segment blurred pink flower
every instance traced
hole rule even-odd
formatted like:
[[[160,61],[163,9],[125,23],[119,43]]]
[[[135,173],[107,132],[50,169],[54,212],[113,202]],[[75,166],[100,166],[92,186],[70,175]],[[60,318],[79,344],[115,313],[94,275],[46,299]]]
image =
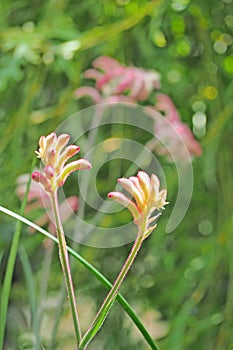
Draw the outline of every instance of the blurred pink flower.
[[[101,56],[92,63],[93,68],[87,70],[83,73],[86,78],[95,80],[95,87],[84,86],[79,88],[75,91],[75,97],[80,98],[84,96],[89,96],[96,105],[121,102],[122,103],[137,103],[141,101],[146,101],[149,97],[152,91],[160,89],[160,76],[158,72],[154,71],[148,71],[144,69],[131,66],[125,66],[121,64],[116,60],[110,57],[105,56]],[[155,125],[154,129],[155,135],[162,142],[156,142],[154,150],[159,154],[166,156],[172,161],[180,160],[185,161],[191,160],[189,156],[200,156],[202,153],[202,149],[199,143],[195,140],[191,131],[187,125],[182,122],[175,106],[169,96],[162,94],[156,95],[157,100],[154,107],[150,107],[147,111],[155,120]],[[156,118],[154,114],[150,112],[151,109],[164,114],[164,118]],[[101,110],[105,110],[104,105]]]
[[[149,71],[131,66],[126,66],[122,65],[116,60],[110,57],[102,56],[93,61],[93,68],[87,70],[84,74],[86,78],[95,80],[95,88],[87,87],[81,87],[75,91],[75,97],[78,98],[87,95],[91,97],[94,103],[119,102],[132,102],[143,101],[147,99],[152,91],[160,88],[160,76],[158,72],[154,71]]]
[[[185,152],[185,145],[191,157],[192,156],[199,156],[202,154],[202,150],[201,146],[198,141],[195,140],[191,131],[187,125],[181,121],[177,110],[170,97],[164,94],[160,94],[156,96],[157,100],[156,106],[151,108],[164,114],[164,117],[159,118],[155,118],[155,122],[154,127],[155,134],[161,142],[158,142],[155,147],[158,154],[163,155],[167,155],[173,161],[179,160],[183,161],[187,160],[187,152]],[[149,112],[148,108],[146,112]]]
[[[43,227],[48,226],[48,231],[55,235],[56,229],[51,218],[53,217],[50,197],[42,188],[38,182],[31,181],[30,188],[28,194],[28,202],[26,206],[25,213],[31,214],[32,216],[36,214],[38,210],[46,210],[43,214],[39,213],[39,217],[34,221],[38,226]],[[60,204],[60,208],[61,218],[63,222],[69,219],[72,214],[77,211],[78,207],[78,196],[70,196],[64,201]],[[22,201],[24,197],[29,179],[30,174],[24,174],[19,176],[17,180],[17,184],[16,193],[19,199]],[[31,232],[34,232],[34,229],[31,229]]]
[[[91,87],[86,86],[78,88],[75,92],[75,97],[79,99],[85,96],[87,96],[91,98],[94,104],[114,103],[120,102],[125,103],[133,103],[135,102],[133,98],[129,96],[123,95],[119,95],[103,96],[97,89],[92,87]]]

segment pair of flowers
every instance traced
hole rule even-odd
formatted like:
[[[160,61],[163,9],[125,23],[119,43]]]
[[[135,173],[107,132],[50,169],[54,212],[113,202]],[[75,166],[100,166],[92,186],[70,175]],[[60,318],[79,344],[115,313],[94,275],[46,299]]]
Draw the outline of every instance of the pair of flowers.
[[[68,160],[79,152],[79,147],[72,145],[67,145],[69,141],[69,135],[65,134],[58,136],[53,132],[47,136],[42,136],[39,141],[39,150],[35,152],[41,160],[43,164],[40,171],[33,172],[32,179],[41,185],[51,202],[53,212],[55,228],[58,240],[59,255],[71,309],[75,332],[77,349],[85,350],[90,342],[95,336],[100,329],[110,310],[116,299],[119,289],[138,253],[144,240],[152,232],[156,225],[155,221],[159,214],[156,215],[156,211],[162,209],[166,203],[166,190],[159,191],[159,180],[153,173],[150,178],[145,171],[139,171],[137,175],[127,178],[121,178],[117,180],[121,185],[132,197],[132,199],[120,192],[110,192],[107,196],[120,204],[129,209],[133,216],[135,224],[138,226],[138,233],[130,253],[109,292],[96,315],[90,327],[82,337],[79,318],[72,278],[67,247],[58,203],[57,192],[59,187],[63,186],[68,176],[76,170],[91,169],[91,163],[85,159],[76,160],[69,163]]]
[[[39,171],[34,171],[31,178],[42,186],[48,197],[56,193],[59,187],[63,186],[68,176],[73,172],[78,170],[91,169],[91,165],[89,161],[85,159],[80,159],[67,163],[69,159],[78,153],[80,149],[77,145],[67,145],[71,136],[66,134],[62,134],[58,136],[54,132],[46,136],[41,136],[39,143],[39,149],[36,153],[38,158],[40,158],[43,164],[43,168]],[[124,189],[131,195],[133,199],[131,199],[121,192],[110,192],[107,196],[130,210],[137,226],[144,226],[145,238],[156,227],[153,224],[157,216],[153,213],[163,208],[166,203],[166,190],[160,191],[159,186],[160,186],[158,178],[153,173],[150,178],[147,173],[143,171],[139,171],[137,175],[127,178],[120,178],[118,181]]]

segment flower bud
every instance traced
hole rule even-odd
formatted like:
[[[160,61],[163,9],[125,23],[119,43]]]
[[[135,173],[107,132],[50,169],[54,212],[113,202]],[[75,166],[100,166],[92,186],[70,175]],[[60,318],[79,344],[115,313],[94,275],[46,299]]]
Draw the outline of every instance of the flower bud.
[[[32,179],[37,182],[40,183],[45,190],[46,192],[50,193],[52,192],[52,188],[51,184],[47,178],[41,173],[37,171],[36,171],[32,173]]]

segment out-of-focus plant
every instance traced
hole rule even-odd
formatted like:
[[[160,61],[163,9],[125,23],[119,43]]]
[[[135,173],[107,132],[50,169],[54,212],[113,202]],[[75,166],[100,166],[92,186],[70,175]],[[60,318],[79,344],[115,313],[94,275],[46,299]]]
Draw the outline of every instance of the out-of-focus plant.
[[[155,148],[157,153],[161,155],[167,155],[172,161],[181,160],[181,161],[185,160],[185,156],[182,154],[183,148],[182,142],[186,146],[191,156],[199,157],[202,153],[202,149],[200,143],[194,139],[194,137],[191,131],[187,125],[181,121],[177,110],[175,106],[170,97],[164,94],[158,94],[156,97],[157,102],[154,108],[160,112],[163,112],[166,119],[169,123],[164,122],[163,118],[157,118],[154,127],[155,135],[158,135],[164,146],[159,143]],[[166,147],[169,146],[169,153]],[[179,135],[180,137],[175,136]]]
[[[84,78],[95,79],[95,87],[86,86],[78,88],[75,92],[75,97],[79,99],[84,96],[89,96],[95,104],[120,102],[125,103],[144,103],[146,112],[153,117],[153,113],[150,113],[150,109],[165,113],[164,118],[154,118],[154,129],[155,135],[160,141],[156,143],[154,147],[157,153],[161,155],[167,155],[170,160],[174,161],[178,160],[185,161],[185,157],[182,153],[183,148],[182,143],[186,146],[190,156],[199,156],[203,153],[199,142],[195,140],[191,131],[187,125],[181,121],[175,106],[170,97],[164,94],[159,94],[155,92],[161,88],[160,83],[160,74],[156,71],[151,71],[131,66],[125,66],[121,64],[116,60],[110,57],[103,56],[98,58],[92,63],[93,67],[84,72]],[[151,101],[155,103],[155,107],[147,106]],[[167,148],[169,145],[169,152]]]
[[[152,91],[160,88],[160,76],[158,72],[153,71],[149,71],[131,66],[125,66],[121,64],[116,60],[110,57],[103,56],[96,59],[92,64],[93,68],[84,72],[84,77],[86,78],[95,80],[95,88],[89,87],[84,87],[78,88],[75,92],[76,99],[86,95],[90,96],[94,103],[123,102],[135,103],[139,101],[143,101],[147,99]]]

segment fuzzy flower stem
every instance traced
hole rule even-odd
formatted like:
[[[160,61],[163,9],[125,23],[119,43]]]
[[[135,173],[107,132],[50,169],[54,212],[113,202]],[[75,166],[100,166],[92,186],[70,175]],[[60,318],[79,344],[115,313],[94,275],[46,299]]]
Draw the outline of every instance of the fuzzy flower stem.
[[[123,281],[126,276],[136,257],[140,249],[144,239],[144,234],[146,227],[142,226],[144,227],[140,227],[138,232],[137,237],[127,258],[121,270],[112,287],[100,308],[90,328],[86,333],[82,339],[80,343],[79,350],[85,350],[88,344],[93,338],[100,329],[107,316],[107,315],[111,308],[117,296],[119,290]]]
[[[77,309],[72,279],[69,261],[66,241],[60,216],[58,204],[57,191],[51,192],[51,197],[52,205],[55,221],[58,241],[59,253],[60,260],[65,280],[67,292],[71,308],[77,344],[77,349],[80,342],[81,337],[81,333],[78,314]]]

